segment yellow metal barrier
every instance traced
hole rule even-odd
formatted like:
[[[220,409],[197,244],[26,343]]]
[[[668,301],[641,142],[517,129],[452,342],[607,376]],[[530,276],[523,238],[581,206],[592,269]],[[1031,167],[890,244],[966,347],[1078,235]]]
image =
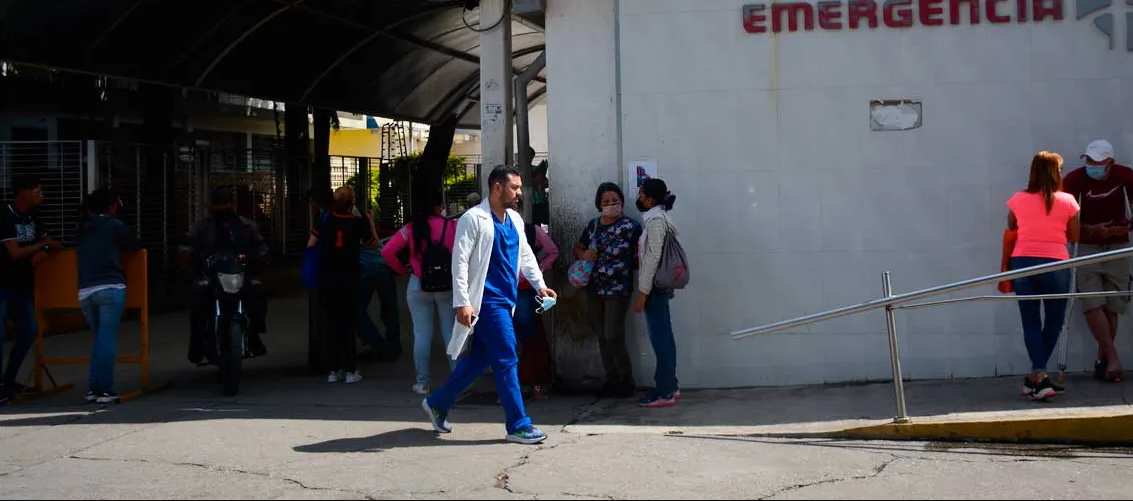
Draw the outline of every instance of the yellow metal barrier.
[[[57,310],[79,310],[78,288],[77,252],[73,250],[65,250],[48,254],[35,268],[35,311],[38,328],[35,347],[34,387],[41,396],[68,390],[74,386],[70,383],[57,384],[48,369],[48,365],[90,365],[90,357],[47,357],[44,352],[44,337],[47,327],[45,312]],[[147,392],[159,390],[168,384],[152,385],[150,377],[149,305],[148,300],[148,253],[144,249],[137,252],[122,255],[122,263],[127,282],[126,310],[139,310],[140,350],[139,355],[116,356],[116,364],[140,364],[141,376],[140,389],[121,395],[120,400],[124,402],[138,397]],[[52,387],[45,389],[44,376],[51,379]]]

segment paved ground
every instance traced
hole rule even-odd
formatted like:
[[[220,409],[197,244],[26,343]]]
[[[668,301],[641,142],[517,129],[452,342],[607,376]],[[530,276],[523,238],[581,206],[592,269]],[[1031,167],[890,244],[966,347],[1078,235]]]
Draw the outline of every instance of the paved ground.
[[[643,412],[629,402],[560,396],[529,404],[530,412],[551,437],[542,447],[504,444],[501,411],[490,394],[471,396],[452,415],[457,431],[440,439],[428,429],[416,397],[408,392],[410,365],[364,367],[367,380],[355,386],[328,385],[302,371],[302,340],[273,340],[271,357],[250,362],[241,396],[221,398],[211,370],[184,368],[180,318],[173,316],[153,320],[157,378],[175,382],[172,388],[120,406],[82,406],[78,390],[0,409],[0,498],[257,498],[325,499],[762,498],[1029,498],[1130,498],[1133,450],[1076,447],[784,439],[755,435],[812,431],[851,424],[884,422],[892,412],[892,391],[889,385],[686,392],[680,407]],[[1064,399],[1041,407],[1015,398],[1016,378],[909,384],[909,412],[938,419],[1005,416],[1130,412],[1128,385],[1105,386],[1075,377]],[[87,348],[81,333],[49,341],[52,353],[80,353]],[[82,382],[82,367],[56,370],[59,380]],[[274,310],[297,316],[285,325],[298,325],[303,308],[298,302]],[[132,371],[120,370],[121,390],[128,390]],[[122,352],[132,349],[124,338]]]

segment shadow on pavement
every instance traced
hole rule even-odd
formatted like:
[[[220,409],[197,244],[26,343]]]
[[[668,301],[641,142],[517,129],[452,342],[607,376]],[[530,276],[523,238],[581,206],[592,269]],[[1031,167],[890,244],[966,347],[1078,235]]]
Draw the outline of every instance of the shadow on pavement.
[[[434,431],[417,429],[402,429],[366,437],[348,438],[330,440],[313,444],[293,447],[293,451],[308,453],[354,453],[359,452],[376,453],[398,448],[410,448],[434,446],[458,446],[500,444],[508,443],[504,440],[460,440],[447,437],[443,439]]]

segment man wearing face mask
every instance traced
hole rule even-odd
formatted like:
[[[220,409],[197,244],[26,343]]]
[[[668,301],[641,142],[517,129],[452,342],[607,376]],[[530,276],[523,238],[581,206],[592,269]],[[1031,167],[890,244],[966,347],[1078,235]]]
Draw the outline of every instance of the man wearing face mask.
[[[1064,180],[1063,190],[1079,199],[1081,207],[1081,234],[1079,248],[1079,257],[1129,246],[1129,193],[1133,192],[1133,169],[1115,163],[1113,146],[1107,140],[1095,140],[1088,145],[1083,156],[1085,166],[1069,173]],[[1128,297],[1080,298],[1090,328],[1098,344],[1098,357],[1095,363],[1095,379],[1119,383],[1123,369],[1115,345],[1119,317],[1125,310],[1129,301]],[[1128,260],[1113,260],[1078,268],[1076,281],[1079,292],[1094,292],[1127,290],[1131,286]]]

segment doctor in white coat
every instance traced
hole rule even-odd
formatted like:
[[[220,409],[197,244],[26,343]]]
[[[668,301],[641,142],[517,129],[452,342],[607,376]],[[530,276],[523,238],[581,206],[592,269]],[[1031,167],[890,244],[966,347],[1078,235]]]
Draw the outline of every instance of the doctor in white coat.
[[[453,305],[456,311],[456,323],[448,350],[449,355],[455,359],[468,347],[448,381],[421,403],[437,433],[449,433],[453,429],[446,417],[458,398],[490,365],[493,370],[500,399],[505,410],[507,441],[534,445],[545,440],[546,435],[535,427],[525,411],[517,372],[518,358],[512,320],[518,292],[518,277],[521,272],[541,297],[558,298],[554,291],[546,287],[535,255],[524,237],[524,223],[519,213],[511,209],[519,199],[522,187],[520,173],[514,167],[496,166],[488,178],[489,195],[483,203],[467,210],[458,221],[452,259]]]

